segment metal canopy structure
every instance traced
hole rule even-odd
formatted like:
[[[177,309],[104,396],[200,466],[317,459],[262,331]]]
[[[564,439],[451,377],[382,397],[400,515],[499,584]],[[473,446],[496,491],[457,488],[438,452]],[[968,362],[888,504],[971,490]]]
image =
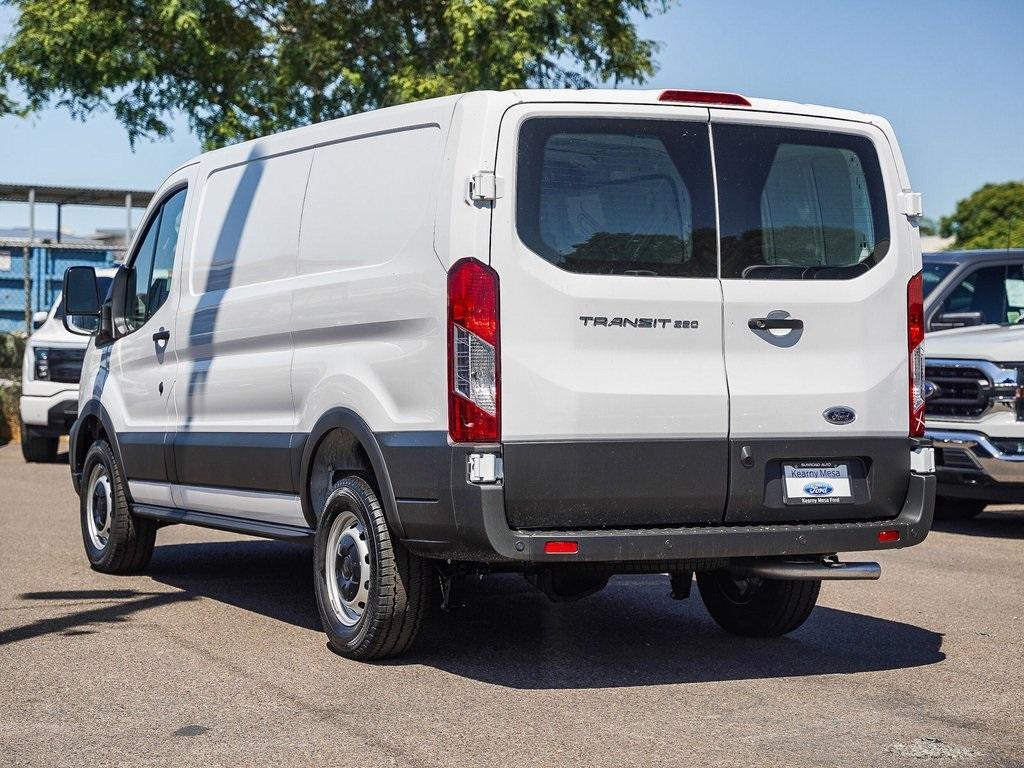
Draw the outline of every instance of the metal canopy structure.
[[[132,229],[132,210],[136,207],[147,207],[154,193],[150,191],[28,184],[0,183],[0,202],[14,202],[27,203],[29,208],[29,238],[22,244],[23,254],[23,275],[25,299],[25,318],[26,332],[30,334],[32,330],[31,321],[32,310],[30,264],[33,250],[37,245],[49,248],[50,243],[38,243],[35,230],[35,212],[37,203],[55,204],[57,209],[56,243],[61,244],[61,216],[63,205],[125,207],[125,248],[130,241]],[[116,251],[121,249],[108,246],[106,250]]]
[[[0,183],[0,201],[21,202],[29,202],[30,195],[34,190],[34,200],[38,203],[48,203],[60,205],[79,205],[120,207],[125,205],[127,199],[132,207],[147,207],[153,195],[151,191],[61,186],[49,186],[45,185]]]

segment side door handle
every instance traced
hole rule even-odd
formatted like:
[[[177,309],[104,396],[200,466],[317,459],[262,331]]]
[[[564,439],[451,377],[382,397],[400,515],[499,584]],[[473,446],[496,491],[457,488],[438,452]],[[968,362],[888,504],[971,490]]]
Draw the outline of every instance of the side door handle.
[[[152,338],[154,342],[168,342],[170,337],[170,333],[167,329],[162,329],[152,334]]]
[[[773,330],[778,329],[799,330],[803,328],[804,324],[802,320],[794,318],[752,318],[748,320],[748,328],[755,331],[764,330]]]

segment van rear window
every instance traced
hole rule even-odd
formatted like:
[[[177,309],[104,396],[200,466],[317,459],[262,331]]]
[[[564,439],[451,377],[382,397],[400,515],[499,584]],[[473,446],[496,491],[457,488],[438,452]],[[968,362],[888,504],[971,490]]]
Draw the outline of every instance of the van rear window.
[[[889,247],[889,227],[883,182],[874,144],[865,137],[841,133],[756,126],[720,124],[713,127],[720,211],[722,277],[756,279],[846,279],[862,274],[884,257]]]
[[[591,274],[684,277],[717,277],[714,200],[707,123],[629,119],[578,118],[538,118],[525,121],[519,134],[517,185],[517,230],[523,243],[546,260],[566,271]]]

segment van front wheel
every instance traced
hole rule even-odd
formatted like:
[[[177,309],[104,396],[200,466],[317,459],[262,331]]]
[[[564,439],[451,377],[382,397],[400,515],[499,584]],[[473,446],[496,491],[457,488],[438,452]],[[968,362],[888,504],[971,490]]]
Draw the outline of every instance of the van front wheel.
[[[118,574],[139,572],[148,565],[154,548],[157,526],[155,521],[136,517],[130,510],[122,471],[109,445],[104,440],[98,440],[91,445],[84,459],[80,501],[80,515],[84,546],[90,563],[95,570],[105,573]]]
[[[342,656],[359,660],[386,658],[406,651],[414,641],[426,612],[431,572],[425,561],[409,552],[391,534],[379,500],[373,488],[359,476],[349,476],[335,483],[325,503],[316,531],[314,554],[314,583],[320,617],[332,648]]]
[[[724,629],[734,634],[750,637],[774,637],[786,634],[801,626],[814,608],[820,589],[820,581],[743,578],[734,577],[726,569],[697,573],[697,582],[701,596],[712,618]]]

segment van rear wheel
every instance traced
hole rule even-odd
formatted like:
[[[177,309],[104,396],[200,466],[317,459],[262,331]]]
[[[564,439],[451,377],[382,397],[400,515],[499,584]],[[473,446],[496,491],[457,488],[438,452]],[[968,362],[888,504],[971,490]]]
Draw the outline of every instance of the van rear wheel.
[[[392,536],[376,492],[366,481],[357,476],[349,476],[335,483],[327,498],[317,527],[314,552],[314,582],[319,614],[332,648],[341,655],[356,660],[380,659],[401,654],[413,644],[427,609],[431,572],[425,561],[409,552]]]
[[[734,634],[750,637],[774,637],[786,634],[801,626],[813,610],[820,591],[820,580],[793,580],[746,578],[735,577],[726,570],[698,572],[697,581],[701,596],[712,618],[724,629]]]

